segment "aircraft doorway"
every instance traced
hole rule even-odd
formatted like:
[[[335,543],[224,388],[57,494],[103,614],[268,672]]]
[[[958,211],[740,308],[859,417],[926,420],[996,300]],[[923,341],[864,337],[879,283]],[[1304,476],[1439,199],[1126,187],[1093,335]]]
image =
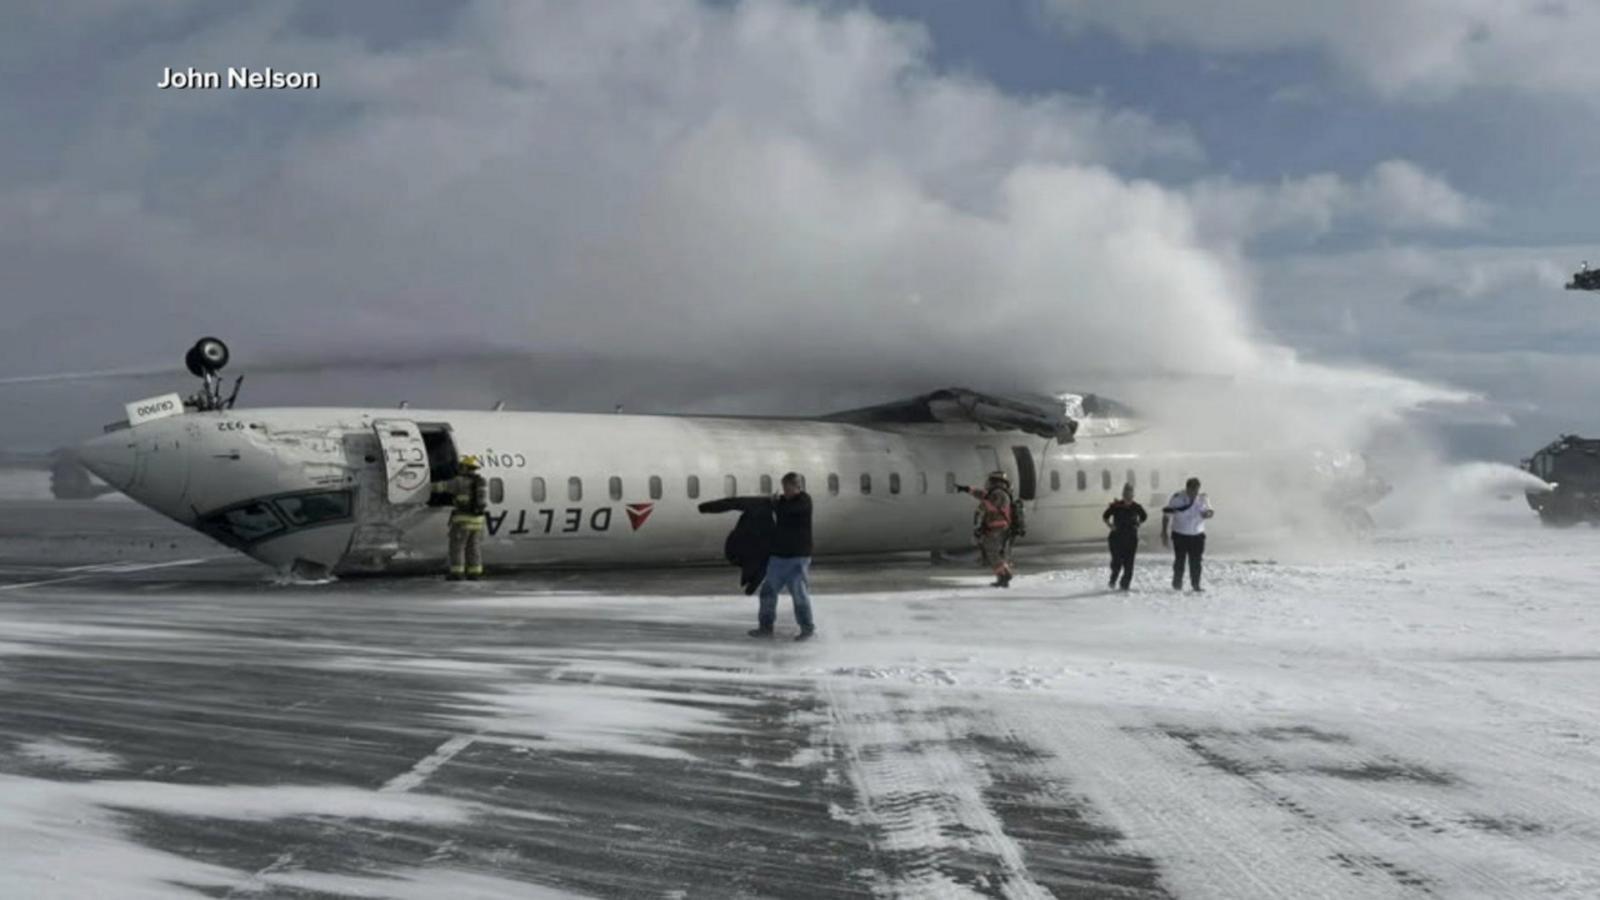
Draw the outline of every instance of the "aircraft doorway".
[[[1025,446],[1012,446],[1017,469],[1017,497],[1022,500],[1031,501],[1035,499],[1037,486],[1036,470],[1030,449]]]
[[[422,438],[430,469],[430,479],[434,482],[445,480],[457,475],[458,454],[449,424],[441,423],[418,423],[418,429]]]

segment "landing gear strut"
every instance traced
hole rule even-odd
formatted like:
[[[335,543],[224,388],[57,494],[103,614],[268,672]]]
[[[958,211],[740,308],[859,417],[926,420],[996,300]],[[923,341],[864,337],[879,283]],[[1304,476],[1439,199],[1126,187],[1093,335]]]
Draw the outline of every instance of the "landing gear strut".
[[[204,382],[203,387],[185,402],[201,411],[233,409],[243,379],[242,375],[236,378],[230,394],[224,398],[222,394],[222,385],[219,373],[230,360],[229,350],[221,340],[213,337],[203,337],[186,353],[185,364],[189,371]]]

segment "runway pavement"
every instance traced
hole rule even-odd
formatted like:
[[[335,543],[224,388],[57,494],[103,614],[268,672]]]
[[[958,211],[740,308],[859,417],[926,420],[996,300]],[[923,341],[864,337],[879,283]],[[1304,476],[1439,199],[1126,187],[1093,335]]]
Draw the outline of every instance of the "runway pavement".
[[[753,612],[731,569],[527,575],[464,586],[423,578],[312,585],[276,583],[260,566],[125,502],[10,503],[0,508],[0,799],[0,894],[11,896],[407,896],[824,897],[922,892],[1003,896],[1162,896],[1159,873],[1065,785],[1040,779],[1031,750],[1002,735],[982,736],[967,706],[841,710],[800,644],[753,645],[743,634]],[[823,631],[848,612],[828,605],[830,593],[932,586],[952,575],[923,560],[817,567]],[[925,761],[932,743],[985,775],[950,782],[979,795],[953,799],[862,784],[877,755],[892,765],[875,777],[922,777],[893,767]],[[842,742],[835,732],[864,725],[891,728],[884,745]],[[953,802],[981,809],[982,827],[938,811]]]
[[[1011,590],[995,591],[978,565],[935,566],[920,558],[816,563],[818,639],[802,644],[746,638],[755,613],[732,568],[507,574],[473,585],[422,577],[294,583],[123,501],[0,503],[0,897],[662,897],[1342,898],[1347,897],[1600,897],[1596,710],[1592,532],[1542,530],[1518,509],[1450,531],[1388,534],[1367,545],[1285,559],[1219,529],[1204,594],[1173,593],[1160,554],[1143,559],[1130,595],[1106,591],[1099,552],[1026,560]]]

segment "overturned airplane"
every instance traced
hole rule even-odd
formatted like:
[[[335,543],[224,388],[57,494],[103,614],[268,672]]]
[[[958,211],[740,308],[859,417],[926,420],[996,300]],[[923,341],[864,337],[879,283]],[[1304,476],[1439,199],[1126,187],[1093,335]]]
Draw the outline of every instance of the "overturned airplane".
[[[701,500],[772,492],[783,472],[799,472],[813,496],[818,555],[961,550],[970,546],[971,508],[955,487],[1003,470],[1030,509],[1028,544],[1059,544],[1104,538],[1100,512],[1128,483],[1157,506],[1192,473],[1204,472],[1210,485],[1256,484],[1267,470],[1300,482],[1333,483],[1298,450],[1177,448],[1145,437],[1143,423],[1114,402],[1088,395],[1009,397],[952,387],[900,401],[813,418],[703,416],[304,407],[242,410],[221,390],[227,348],[212,340],[186,359],[205,381],[201,391],[186,399],[172,393],[128,404],[128,418],[77,449],[84,466],[130,497],[263,562],[305,574],[438,570],[444,555],[447,511],[429,505],[431,484],[454,475],[461,456],[480,459],[490,505],[484,558],[491,567],[603,566],[716,562],[722,558],[726,525],[697,512]]]

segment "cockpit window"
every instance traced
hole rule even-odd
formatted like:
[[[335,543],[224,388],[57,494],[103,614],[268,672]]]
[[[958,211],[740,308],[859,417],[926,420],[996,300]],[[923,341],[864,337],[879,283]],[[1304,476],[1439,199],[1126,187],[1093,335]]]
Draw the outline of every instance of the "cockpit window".
[[[351,511],[351,494],[345,491],[335,491],[280,497],[274,502],[292,527],[302,527],[329,521],[349,518]]]
[[[226,541],[241,544],[254,542],[284,530],[284,524],[267,503],[258,501],[246,504],[214,515],[205,520],[205,526]]]
[[[348,491],[321,491],[287,495],[246,502],[210,515],[201,520],[201,528],[224,543],[234,546],[244,546],[279,535],[287,530],[311,527],[332,521],[349,520],[352,515],[352,494]]]

